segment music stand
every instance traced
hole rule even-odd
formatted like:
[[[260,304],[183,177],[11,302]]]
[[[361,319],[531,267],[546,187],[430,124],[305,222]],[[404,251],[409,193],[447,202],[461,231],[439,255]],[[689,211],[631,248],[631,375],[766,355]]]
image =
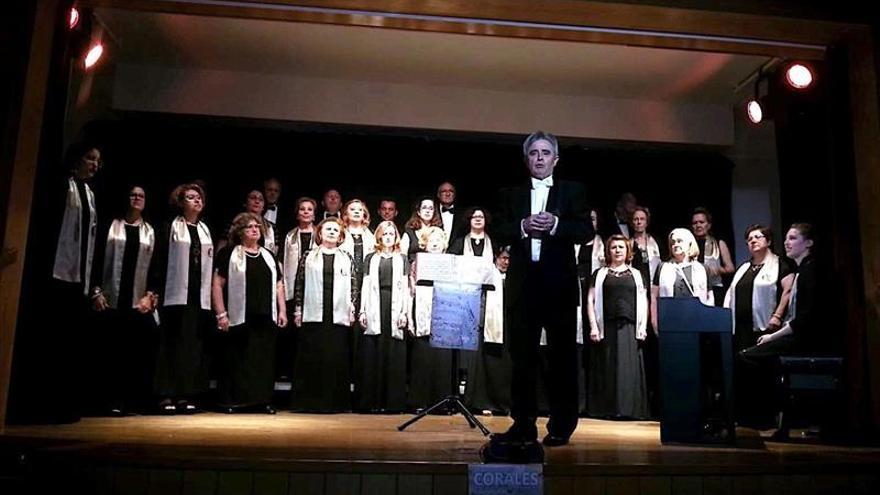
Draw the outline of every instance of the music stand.
[[[459,388],[458,383],[458,368],[459,348],[452,348],[452,359],[451,376],[452,394],[445,397],[435,403],[417,414],[414,417],[397,427],[398,431],[403,431],[409,426],[415,423],[433,411],[442,407],[461,413],[468,423],[471,428],[479,428],[484,436],[489,436],[491,433],[467,408],[463,403],[458,392]],[[419,280],[416,285],[427,286],[433,286],[435,282],[428,280]],[[488,290],[495,290],[494,285],[490,284],[482,284],[481,289],[482,293]],[[484,304],[485,298],[481,298],[481,306]]]

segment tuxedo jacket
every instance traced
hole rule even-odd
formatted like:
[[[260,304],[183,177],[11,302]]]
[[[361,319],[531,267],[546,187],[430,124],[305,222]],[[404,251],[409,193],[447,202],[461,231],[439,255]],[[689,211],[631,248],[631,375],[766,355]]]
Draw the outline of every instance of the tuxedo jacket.
[[[550,282],[544,289],[553,290],[557,296],[576,307],[578,296],[578,282],[574,246],[585,242],[595,236],[590,219],[583,186],[579,183],[554,179],[554,185],[549,191],[545,210],[559,218],[555,235],[543,234],[540,257],[541,279]],[[525,184],[500,190],[493,231],[502,245],[510,245],[510,263],[505,288],[505,297],[515,308],[519,305],[531,255],[531,238],[522,236],[521,221],[531,214],[531,180]]]

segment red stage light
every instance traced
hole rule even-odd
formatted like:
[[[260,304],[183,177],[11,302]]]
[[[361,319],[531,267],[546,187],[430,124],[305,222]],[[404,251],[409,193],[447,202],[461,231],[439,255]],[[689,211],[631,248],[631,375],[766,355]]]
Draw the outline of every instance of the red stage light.
[[[786,82],[792,87],[796,89],[807,89],[812,83],[814,78],[812,73],[809,68],[801,64],[793,64],[787,69],[785,74]]]
[[[102,55],[104,50],[103,46],[99,41],[90,47],[84,59],[84,66],[86,70],[90,69],[98,62]]]
[[[71,7],[69,15],[69,28],[73,29],[79,24],[80,18],[79,10],[75,7]]]

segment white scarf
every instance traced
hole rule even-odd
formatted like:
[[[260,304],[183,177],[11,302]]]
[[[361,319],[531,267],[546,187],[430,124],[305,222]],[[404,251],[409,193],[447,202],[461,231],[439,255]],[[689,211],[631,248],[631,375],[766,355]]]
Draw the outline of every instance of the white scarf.
[[[121,219],[115,219],[111,225],[107,237],[103,268],[102,289],[108,305],[112,308],[117,308],[120,288],[122,267],[126,241],[126,222]],[[139,242],[134,275],[132,300],[129,307],[137,307],[138,301],[144,294],[146,290],[146,280],[155,243],[154,229],[146,222],[142,221],[138,227],[139,233]],[[123,306],[127,303],[122,300]]]
[[[284,244],[283,259],[283,276],[285,287],[285,299],[288,301],[294,299],[295,283],[300,257],[303,250],[301,244],[300,232],[299,228],[293,228],[286,236]],[[313,230],[308,251],[314,250],[317,247],[315,243],[315,233]]]
[[[721,266],[720,249],[718,241],[713,237],[707,234],[705,238],[704,257],[704,264],[707,269],[715,268],[715,275],[710,275],[709,286],[712,287],[719,287],[723,285],[721,276],[718,270]]]
[[[233,248],[230,256],[227,283],[227,304],[228,318],[230,326],[242,325],[245,321],[247,295],[246,272],[248,254],[242,245],[238,245]],[[272,320],[277,323],[277,273],[274,259],[270,251],[264,247],[260,247],[259,253],[269,269],[271,274],[270,283],[271,304],[272,308]]]
[[[777,284],[780,266],[778,256],[771,252],[768,252],[760,269],[754,279],[752,294],[752,311],[753,331],[760,332],[767,328],[769,321],[777,306]],[[734,332],[735,328],[736,287],[742,277],[750,268],[751,262],[745,262],[737,269],[731,285],[726,294],[724,307],[734,309],[731,313]]]
[[[333,324],[345,326],[351,326],[350,316],[353,311],[353,304],[351,298],[351,289],[352,259],[348,254],[340,249],[328,249],[323,246],[310,251],[305,260],[304,272],[305,284],[305,291],[303,297],[303,322],[323,322],[323,308],[325,303],[323,299],[323,274],[324,254],[334,254],[333,277]]]
[[[375,251],[375,247],[376,241],[373,233],[368,228],[364,227],[360,233],[363,245],[362,254],[363,258],[355,261],[359,264],[363,263],[367,255]],[[339,248],[349,254],[354,260],[355,254],[355,246],[351,231],[346,229],[345,239]]]
[[[277,254],[277,247],[275,244],[275,233],[274,228],[272,223],[264,219],[263,224],[266,230],[264,237],[263,235],[264,247],[267,249],[274,255]]]
[[[676,279],[676,275],[680,273],[686,282],[688,278],[684,277],[683,269],[690,265],[691,268],[691,280],[688,284],[693,296],[698,298],[705,304],[711,304],[707,287],[707,276],[704,267],[698,262],[689,262],[678,264],[672,261],[660,265],[659,286],[659,297],[674,297],[674,287]]]
[[[497,267],[493,267],[492,278],[492,282],[494,286],[494,290],[486,291],[484,330],[484,342],[501,344],[504,340],[504,300],[503,287],[505,275],[498,270]]]
[[[84,184],[89,210],[89,225],[85,226],[88,237],[85,270],[85,280],[81,280],[80,266],[81,262],[81,238],[83,226],[81,225],[82,207],[75,181],[71,176],[68,180],[68,190],[62,222],[57,243],[53,271],[53,277],[67,282],[82,283],[84,295],[88,294],[92,266],[97,225],[97,220],[95,204],[95,197],[88,184]]]
[[[484,235],[482,239],[484,243],[483,251],[481,257],[492,261],[494,257],[493,245],[488,235]],[[464,238],[463,255],[468,256],[475,256],[471,242],[472,237],[469,232]]]
[[[169,241],[168,264],[166,274],[165,295],[163,305],[167,306],[187,304],[188,296],[190,248],[191,242],[188,226],[183,216],[179,216],[172,222]],[[200,221],[197,226],[201,250],[200,256],[201,266],[200,306],[203,310],[210,310],[213,251],[213,245],[210,232],[206,224]]]
[[[647,304],[648,302],[647,292],[640,272],[630,266],[626,267],[630,272],[635,283],[636,313],[635,338],[639,340],[645,339],[646,335],[648,308]],[[604,282],[610,269],[604,266],[597,272],[594,291],[594,311],[596,319],[594,323],[599,333],[599,338],[604,339]]]
[[[415,320],[415,333],[416,337],[422,337],[430,335],[431,331],[431,319],[433,303],[433,287],[416,285],[415,290],[415,302],[414,306]]]
[[[360,312],[366,314],[368,324],[363,334],[370,335],[381,335],[381,311],[379,279],[380,261],[386,257],[378,253],[374,253],[365,272],[362,291]],[[392,332],[392,337],[402,341],[404,337],[403,329],[398,327],[398,322],[401,316],[407,316],[411,306],[411,299],[409,287],[409,274],[404,271],[405,255],[399,253],[391,255],[392,265],[392,281],[390,325]]]

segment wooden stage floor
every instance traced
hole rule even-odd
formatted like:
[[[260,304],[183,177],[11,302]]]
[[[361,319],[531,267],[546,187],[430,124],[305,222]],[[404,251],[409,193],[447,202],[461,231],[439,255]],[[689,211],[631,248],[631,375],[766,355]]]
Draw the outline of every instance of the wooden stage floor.
[[[204,413],[190,416],[141,416],[122,418],[88,418],[71,425],[9,425],[0,440],[3,452],[20,451],[30,457],[38,472],[42,466],[72,465],[143,470],[236,471],[287,473],[329,473],[392,474],[463,477],[466,483],[467,464],[479,463],[478,450],[486,439],[460,416],[429,416],[401,433],[395,428],[411,416],[405,415],[369,415],[351,414],[315,415],[280,412],[276,415]],[[786,487],[793,480],[808,488],[825,475],[845,484],[849,491],[861,491],[857,487],[876,487],[877,473],[880,469],[880,448],[766,442],[755,430],[739,429],[737,447],[672,446],[660,444],[659,422],[623,422],[582,419],[569,446],[546,449],[545,476],[548,482],[570,479],[574,486],[578,480],[648,479],[666,481],[671,488],[676,477],[700,481],[700,487],[708,480],[758,479],[763,487],[773,478],[772,486]],[[503,431],[510,425],[510,418],[480,417],[491,431]],[[332,493],[325,483],[317,493]],[[461,481],[455,481],[453,492],[460,492]],[[539,431],[543,431],[544,420],[540,420]],[[566,493],[558,488],[547,492]]]

